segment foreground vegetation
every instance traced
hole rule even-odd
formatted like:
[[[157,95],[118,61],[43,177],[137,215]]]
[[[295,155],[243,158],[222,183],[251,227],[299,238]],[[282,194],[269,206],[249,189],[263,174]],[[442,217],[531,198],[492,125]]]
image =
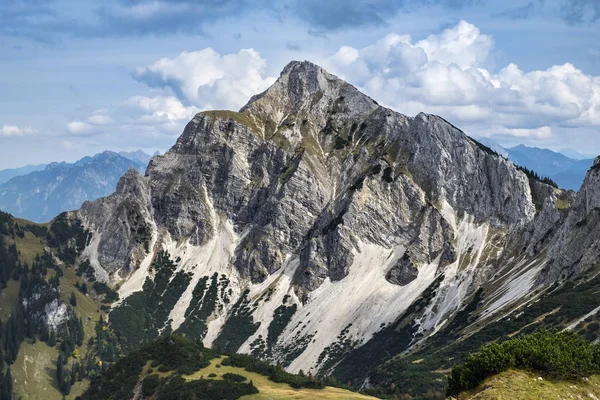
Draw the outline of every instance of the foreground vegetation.
[[[474,389],[486,379],[494,375],[513,369],[528,371],[553,380],[570,380],[575,381],[600,373],[600,345],[596,345],[589,342],[575,333],[569,331],[561,332],[550,332],[546,330],[541,330],[533,334],[511,339],[502,343],[493,343],[483,347],[479,353],[469,355],[464,363],[454,366],[448,379],[448,387],[447,394],[452,397],[464,391]]]
[[[201,342],[178,335],[161,337],[118,361],[101,376],[93,380],[88,391],[77,399],[86,400],[131,399],[140,389],[144,398],[151,397],[158,400],[187,399],[271,399],[367,399],[370,398],[341,388],[326,387],[321,380],[310,376],[289,374],[279,366],[274,366],[247,356],[234,355],[229,357],[220,356],[213,350],[204,347]]]
[[[461,393],[457,398],[459,400],[469,400],[473,399],[482,400],[496,400],[500,399],[521,400],[560,399],[588,399],[600,398],[600,376],[593,376],[588,379],[582,380],[576,382],[568,381],[555,381],[543,379],[538,375],[529,372],[514,370],[509,370],[487,379],[475,389]]]
[[[342,399],[347,400],[366,400],[375,398],[346,390],[342,388],[326,386],[321,389],[295,388],[286,383],[278,383],[263,374],[249,371],[246,369],[232,366],[227,357],[222,357],[213,359],[208,367],[200,370],[190,376],[186,376],[185,379],[192,380],[202,377],[216,380],[227,379],[228,374],[232,374],[244,377],[247,381],[252,382],[259,391],[259,393],[242,397],[242,400],[338,400]]]

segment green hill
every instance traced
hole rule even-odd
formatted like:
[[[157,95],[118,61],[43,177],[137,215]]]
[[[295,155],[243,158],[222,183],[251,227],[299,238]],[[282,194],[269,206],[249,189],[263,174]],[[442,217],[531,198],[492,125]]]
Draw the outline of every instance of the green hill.
[[[375,399],[338,387],[325,386],[326,381],[310,376],[289,374],[279,366],[274,366],[245,355],[220,356],[213,350],[204,347],[201,342],[177,335],[169,335],[152,342],[123,358],[110,368],[100,377],[92,381],[89,389],[78,400],[123,400],[133,398],[136,393],[141,394],[141,398],[151,398],[157,400],[184,399],[236,399],[240,398],[248,400],[308,399]]]
[[[484,346],[479,353],[469,355],[464,363],[455,365],[449,375],[447,395],[463,399],[477,398],[482,399],[534,399],[567,398],[597,398],[600,392],[600,345],[589,342],[575,333],[568,331],[561,332],[541,330],[533,334],[517,337],[501,343],[494,343]]]
[[[573,381],[558,381],[546,380],[535,374],[530,372],[514,370],[510,370],[494,376],[487,379],[476,388],[460,394],[457,398],[459,400],[469,400],[473,399],[484,400],[528,400],[551,399],[591,399],[600,398],[600,376],[595,375],[585,380]]]

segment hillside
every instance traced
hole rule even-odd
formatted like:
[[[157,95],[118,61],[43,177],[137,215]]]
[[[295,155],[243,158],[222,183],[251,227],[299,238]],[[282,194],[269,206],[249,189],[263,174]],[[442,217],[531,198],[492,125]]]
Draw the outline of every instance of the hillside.
[[[145,399],[150,398],[158,400],[192,398],[200,400],[225,399],[232,400],[240,398],[245,400],[314,399],[375,399],[340,388],[325,386],[321,379],[285,373],[281,367],[275,367],[250,357],[224,357],[205,347],[199,342],[175,335],[164,337],[148,344],[124,358],[107,370],[101,378],[93,381],[88,391],[78,398],[82,400],[129,399]]]
[[[7,391],[14,390],[15,398],[59,400],[63,398],[61,391],[73,397],[87,389],[88,378],[102,372],[100,360],[110,361],[114,355],[108,354],[105,347],[109,341],[98,335],[105,313],[101,310],[105,295],[96,290],[92,282],[82,277],[81,271],[76,268],[75,259],[85,245],[87,238],[86,232],[63,213],[48,224],[41,225],[15,218],[0,211],[0,374],[5,378],[0,384],[1,399],[10,399]],[[59,384],[57,370],[59,357],[64,360],[65,380]],[[13,384],[8,387],[8,380]]]
[[[493,343],[485,346],[477,353],[469,355],[464,363],[455,365],[450,374],[447,394],[462,399],[480,398],[487,399],[539,399],[562,398],[595,398],[600,392],[600,345],[592,343],[572,332],[566,331],[561,332],[541,330],[533,334],[518,336],[499,343]]]
[[[589,399],[600,398],[600,376],[593,376],[586,380],[574,382],[570,381],[553,381],[545,380],[535,374],[526,372],[513,370],[502,373],[488,379],[477,388],[471,391],[461,394],[455,398],[459,400],[469,400],[473,399],[484,400],[497,400],[501,399],[522,400],[555,399]]]

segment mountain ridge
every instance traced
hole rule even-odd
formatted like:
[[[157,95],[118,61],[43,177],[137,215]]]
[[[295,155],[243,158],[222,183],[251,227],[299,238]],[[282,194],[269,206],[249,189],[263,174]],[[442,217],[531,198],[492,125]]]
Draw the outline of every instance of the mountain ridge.
[[[7,211],[18,217],[24,218],[37,222],[46,222],[62,212],[79,208],[84,201],[108,195],[113,191],[120,176],[131,166],[144,171],[147,164],[140,153],[134,154],[140,159],[134,160],[111,151],[105,151],[92,156],[87,156],[73,163],[61,162],[54,162],[46,165],[43,170],[36,171],[23,175],[14,177],[0,185],[0,209]]]

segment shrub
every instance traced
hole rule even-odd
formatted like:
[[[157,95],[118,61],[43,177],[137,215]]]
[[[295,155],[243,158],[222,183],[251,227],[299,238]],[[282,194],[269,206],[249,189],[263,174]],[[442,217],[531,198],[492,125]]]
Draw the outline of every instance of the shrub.
[[[448,380],[448,396],[454,396],[463,391],[475,388],[487,378],[498,373],[514,368],[533,372],[554,379],[567,380],[578,379],[589,376],[600,371],[600,347],[590,343],[573,332],[550,332],[546,330],[541,330],[533,334],[511,339],[500,344],[494,343],[483,347],[479,353],[469,355],[464,363],[454,366]]]
[[[145,378],[142,383],[142,394],[146,397],[148,397],[152,395],[155,391],[159,384],[159,376],[155,374],[154,375],[150,375]]]
[[[223,379],[233,382],[243,382],[248,379],[244,376],[238,374],[232,373],[226,373],[223,375]]]

